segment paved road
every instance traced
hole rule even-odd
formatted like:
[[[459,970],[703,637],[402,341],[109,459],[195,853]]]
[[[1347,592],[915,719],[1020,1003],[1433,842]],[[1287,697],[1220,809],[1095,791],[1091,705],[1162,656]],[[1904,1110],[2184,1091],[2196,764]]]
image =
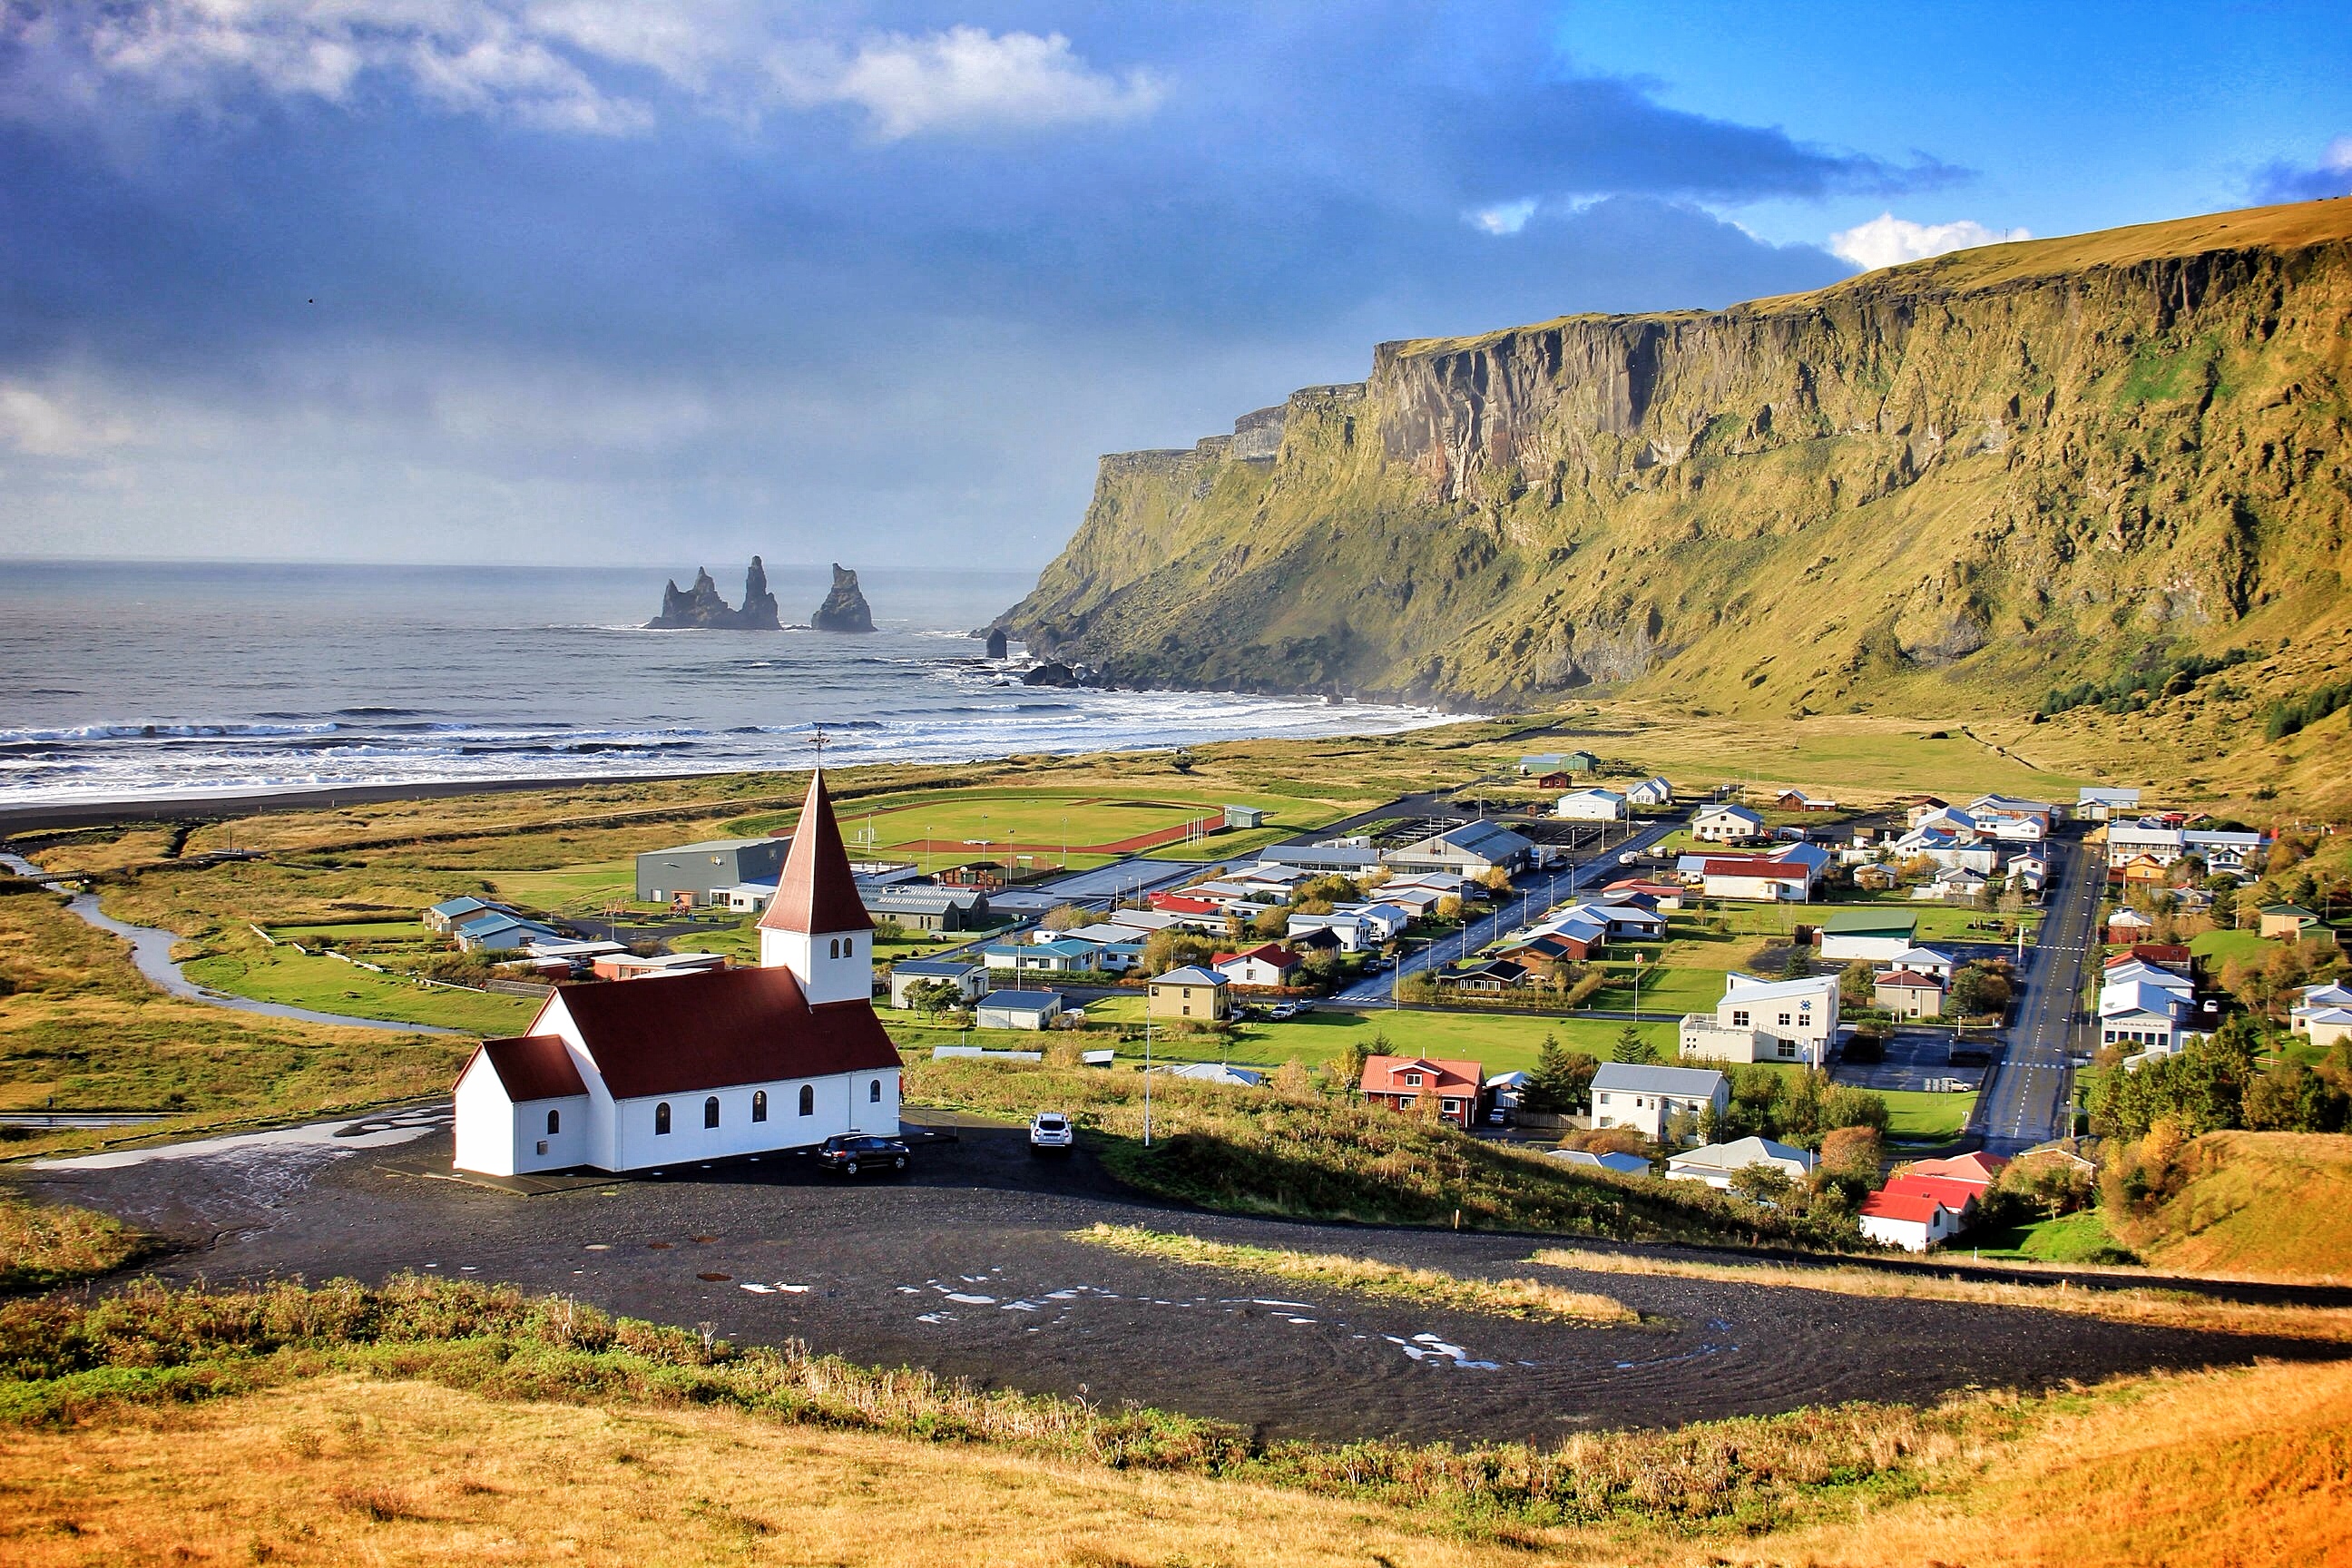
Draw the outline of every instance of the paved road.
[[[1991,1152],[2011,1154],[2069,1133],[2072,1117],[2071,1053],[2085,963],[2096,951],[2095,921],[2105,882],[2103,853],[2078,843],[2053,839],[2051,848],[2059,864],[2057,883],[2040,930],[2008,1047],[1979,1104],[1976,1125]]]
[[[1685,825],[1682,816],[1651,823],[1622,842],[1605,844],[1580,864],[1520,881],[1517,893],[1493,912],[1472,922],[1465,931],[1432,942],[1399,960],[1392,973],[1366,977],[1334,995],[1331,1001],[1341,1005],[1382,1003],[1392,1000],[1395,983],[1402,975],[1425,970],[1475,951],[1528,918],[1573,895],[1589,881],[1601,881],[1619,869],[1619,855],[1647,848]]]

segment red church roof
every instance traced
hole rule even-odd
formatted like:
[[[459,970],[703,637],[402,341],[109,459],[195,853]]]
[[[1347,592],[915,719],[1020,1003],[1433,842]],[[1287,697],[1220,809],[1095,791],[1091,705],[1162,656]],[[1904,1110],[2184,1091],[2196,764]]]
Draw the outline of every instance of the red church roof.
[[[563,1039],[553,1036],[530,1036],[484,1041],[478,1047],[477,1057],[487,1058],[509,1101],[516,1103],[586,1095],[587,1089]]]
[[[758,923],[761,929],[814,934],[870,930],[874,924],[861,900],[820,769],[814,773],[780,879],[779,888]]]
[[[546,1005],[567,1010],[592,1060],[616,1100],[692,1092],[745,1084],[900,1067],[902,1061],[868,1000],[861,999],[810,1006],[793,973],[782,967],[713,971],[621,984],[595,984],[562,986]]]

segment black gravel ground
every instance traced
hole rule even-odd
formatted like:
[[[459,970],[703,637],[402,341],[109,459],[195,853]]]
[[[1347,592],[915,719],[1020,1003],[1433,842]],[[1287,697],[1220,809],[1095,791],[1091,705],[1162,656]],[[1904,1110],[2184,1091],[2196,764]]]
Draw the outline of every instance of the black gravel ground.
[[[1110,1184],[1087,1154],[1049,1163],[1031,1158],[1020,1130],[987,1130],[923,1150],[910,1176],[843,1183],[789,1155],[622,1179],[528,1198],[414,1174],[448,1166],[448,1135],[336,1157],[301,1150],[40,1174],[47,1194],[107,1209],[182,1240],[152,1273],[215,1282],[428,1272],[572,1293],[612,1310],[683,1325],[708,1323],[740,1343],[798,1339],[861,1362],[916,1364],[994,1384],[1153,1405],[1236,1422],[1271,1436],[1551,1440],[1578,1430],[1657,1425],[1855,1399],[1927,1402],[1969,1385],[2036,1389],[2122,1372],[2344,1354],[2330,1345],[2136,1328],[2076,1316],[1657,1278],[1570,1274],[1523,1266],[1541,1237],[1331,1226],[1233,1218],[1154,1205]],[[1675,1321],[1673,1329],[1590,1330],[1422,1310],[1111,1254],[1066,1238],[1097,1220],[1173,1227],[1220,1239],[1349,1253],[1477,1276],[1539,1275]]]

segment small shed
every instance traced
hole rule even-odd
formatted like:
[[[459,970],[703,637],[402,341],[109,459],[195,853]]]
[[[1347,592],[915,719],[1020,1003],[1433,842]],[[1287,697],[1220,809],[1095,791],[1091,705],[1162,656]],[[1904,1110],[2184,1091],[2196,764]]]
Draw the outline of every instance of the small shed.
[[[974,1012],[977,1026],[991,1028],[1040,1030],[1049,1027],[1064,1010],[1060,994],[1051,991],[997,990],[980,998]]]
[[[1229,829],[1255,829],[1264,826],[1267,814],[1263,808],[1230,804],[1223,807],[1223,826]]]

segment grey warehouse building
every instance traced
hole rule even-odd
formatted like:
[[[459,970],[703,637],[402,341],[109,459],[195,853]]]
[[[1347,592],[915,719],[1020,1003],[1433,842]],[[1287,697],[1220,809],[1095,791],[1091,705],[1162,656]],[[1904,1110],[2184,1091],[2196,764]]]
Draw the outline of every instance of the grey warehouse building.
[[[791,841],[783,837],[710,840],[638,854],[635,864],[635,898],[640,902],[666,902],[687,893],[698,906],[710,903],[715,890],[751,881],[775,882],[780,879],[783,858]]]
[[[961,931],[986,928],[992,924],[989,896],[980,889],[929,886],[877,886],[860,883],[860,899],[868,914],[877,922],[891,921],[905,929],[932,931]]]

